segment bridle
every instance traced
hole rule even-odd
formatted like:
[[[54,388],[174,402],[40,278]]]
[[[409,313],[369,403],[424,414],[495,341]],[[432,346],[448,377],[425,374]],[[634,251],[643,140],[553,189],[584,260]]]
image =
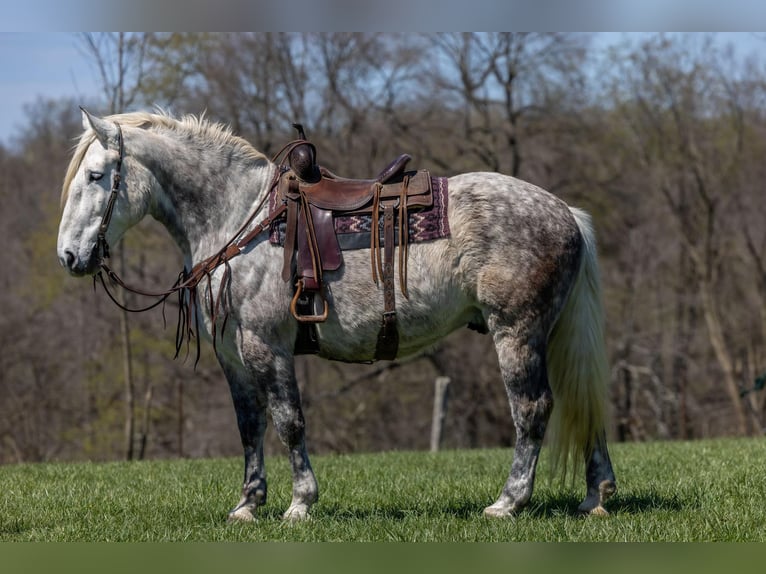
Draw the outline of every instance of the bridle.
[[[277,166],[274,176],[267,192],[241,227],[222,248],[209,257],[197,263],[187,272],[186,267],[182,270],[173,286],[164,291],[152,292],[130,286],[105,262],[110,256],[106,235],[122,183],[122,165],[124,157],[124,145],[122,127],[116,122],[118,138],[118,157],[112,176],[112,188],[99,228],[96,247],[101,257],[100,270],[94,277],[94,283],[99,280],[110,299],[124,311],[137,313],[150,310],[162,304],[164,318],[164,303],[173,294],[178,294],[179,312],[176,333],[176,358],[186,341],[187,353],[191,339],[196,339],[196,365],[200,357],[199,323],[196,311],[198,286],[205,279],[208,285],[207,302],[211,316],[213,343],[215,349],[217,331],[216,326],[218,317],[223,313],[222,333],[225,328],[230,306],[231,269],[228,262],[238,255],[257,237],[287,212],[287,206],[282,204],[245,234],[246,230],[264,207],[274,187],[278,185],[282,174],[282,165]],[[116,298],[110,290],[104,278],[104,274],[115,284],[128,292],[158,299],[144,308],[130,308]],[[215,297],[212,287],[212,274],[220,265],[225,268]],[[284,147],[274,159],[283,153]]]
[[[124,146],[122,129],[119,123],[114,122],[117,129],[118,151],[118,158],[112,176],[112,185],[110,194],[105,211],[102,217],[97,238],[97,246],[102,260],[110,258],[109,247],[106,238],[106,233],[111,220],[114,208],[119,192],[121,184],[121,173],[124,154]]]

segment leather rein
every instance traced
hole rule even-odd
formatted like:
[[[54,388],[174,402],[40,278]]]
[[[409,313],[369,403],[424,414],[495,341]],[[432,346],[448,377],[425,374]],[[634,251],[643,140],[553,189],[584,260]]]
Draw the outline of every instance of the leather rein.
[[[182,270],[173,286],[164,291],[154,292],[130,286],[104,261],[110,257],[106,235],[120,190],[122,179],[121,174],[124,155],[124,144],[121,126],[115,122],[117,127],[119,156],[113,172],[111,193],[99,229],[96,246],[101,255],[100,271],[94,276],[94,289],[97,278],[111,300],[124,311],[137,313],[150,310],[162,304],[164,317],[164,304],[171,295],[178,294],[179,312],[176,333],[176,358],[179,354],[186,340],[187,356],[191,339],[196,339],[196,365],[200,357],[199,320],[196,312],[198,287],[203,280],[208,281],[207,302],[211,318],[214,349],[216,345],[216,325],[218,317],[223,313],[222,333],[225,328],[230,306],[229,287],[231,283],[231,272],[229,261],[238,255],[257,237],[269,228],[271,224],[285,214],[287,206],[282,204],[272,213],[245,234],[246,230],[265,206],[271,193],[267,192],[241,227],[217,252],[194,265],[190,271]],[[130,308],[116,298],[110,290],[104,278],[104,274],[114,283],[126,291],[142,296],[158,299],[144,308]],[[213,295],[212,274],[220,265],[225,267],[217,293]],[[282,168],[281,163],[275,171],[270,189],[279,184]],[[290,144],[287,145],[275,157],[275,161]]]

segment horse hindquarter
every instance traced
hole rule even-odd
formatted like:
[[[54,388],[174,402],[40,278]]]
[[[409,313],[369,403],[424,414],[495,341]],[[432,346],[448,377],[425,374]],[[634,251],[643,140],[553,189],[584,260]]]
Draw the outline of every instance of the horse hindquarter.
[[[508,516],[525,505],[532,493],[536,465],[550,414],[555,413],[554,453],[564,462],[570,454],[576,462],[587,461],[588,497],[580,509],[594,512],[614,490],[614,480],[604,438],[605,386],[606,382],[601,303],[594,243],[586,215],[577,210],[571,210],[554,196],[528,183],[495,174],[470,174],[457,177],[451,197],[453,240],[462,253],[460,271],[466,285],[475,289],[475,296],[497,349],[500,369],[509,398],[516,431],[516,447],[509,477],[498,500],[484,511],[489,515]]]

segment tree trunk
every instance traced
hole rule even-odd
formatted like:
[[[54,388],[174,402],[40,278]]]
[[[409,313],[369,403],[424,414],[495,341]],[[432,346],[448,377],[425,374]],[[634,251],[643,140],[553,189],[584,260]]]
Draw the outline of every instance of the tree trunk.
[[[177,383],[177,441],[178,451],[177,453],[179,458],[184,458],[184,445],[183,441],[184,421],[183,398],[183,378],[178,376]]]
[[[445,376],[440,376],[436,378],[434,388],[434,404],[432,418],[432,425],[430,447],[430,452],[438,452],[442,441],[444,421],[446,412],[448,397],[448,390],[450,382],[450,378]]]
[[[134,456],[135,400],[132,360],[132,351],[130,337],[128,311],[120,310],[120,329],[122,341],[123,376],[125,399],[125,426],[124,435],[126,460],[133,460]],[[125,258],[122,240],[118,248],[120,275],[124,276],[125,266]],[[125,303],[124,291],[117,291],[118,300],[123,306]]]
[[[726,345],[722,327],[715,305],[715,300],[710,283],[703,279],[700,286],[703,314],[707,326],[710,342],[717,360],[722,370],[724,386],[734,408],[737,433],[742,437],[748,434],[747,420],[745,411],[740,394],[740,389],[736,381],[733,362]]]
[[[139,433],[139,445],[138,460],[145,460],[146,449],[148,442],[149,429],[151,417],[151,405],[153,397],[153,385],[149,365],[148,357],[144,354],[144,371],[145,387],[143,411],[141,427]]]
[[[687,391],[688,383],[688,362],[691,349],[691,335],[694,331],[696,326],[696,316],[695,307],[688,301],[691,295],[690,288],[693,284],[693,268],[686,249],[682,246],[679,255],[679,280],[676,290],[676,344],[673,350],[673,381],[675,389],[677,404],[677,430],[676,434],[679,439],[684,440],[688,438]]]

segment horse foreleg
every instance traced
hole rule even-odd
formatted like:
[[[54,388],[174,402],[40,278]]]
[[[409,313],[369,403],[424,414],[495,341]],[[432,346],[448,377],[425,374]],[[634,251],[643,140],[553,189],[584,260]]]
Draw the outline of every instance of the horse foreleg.
[[[293,363],[290,358],[289,364],[278,370],[279,374],[269,392],[269,402],[273,421],[279,437],[288,449],[289,460],[291,465],[293,486],[291,504],[282,516],[287,520],[303,520],[308,518],[310,507],[318,500],[318,486],[310,462],[305,443],[305,422],[300,401],[300,395],[295,376]]]
[[[578,510],[583,513],[603,516],[608,514],[604,507],[604,503],[616,492],[615,478],[607,448],[606,440],[603,435],[586,462],[586,476],[587,492],[585,500],[579,505]]]
[[[263,389],[259,389],[244,371],[222,363],[230,389],[235,409],[239,431],[244,451],[244,477],[241,498],[236,507],[229,512],[229,521],[253,521],[258,508],[266,503],[267,491],[263,450],[263,440],[267,422],[266,413],[266,395]]]
[[[525,506],[532,495],[536,468],[548,419],[553,405],[552,392],[547,379],[543,338],[536,341],[534,337],[520,336],[504,330],[493,334],[498,355],[501,371],[509,399],[516,432],[516,442],[509,476],[498,499],[484,510],[484,515],[496,517],[510,516]]]

